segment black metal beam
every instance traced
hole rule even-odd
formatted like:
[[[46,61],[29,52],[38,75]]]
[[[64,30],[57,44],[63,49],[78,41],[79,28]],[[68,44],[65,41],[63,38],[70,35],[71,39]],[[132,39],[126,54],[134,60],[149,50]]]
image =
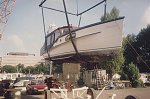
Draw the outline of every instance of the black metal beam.
[[[106,1],[104,0],[95,5],[84,11],[78,14],[79,15],[80,15],[90,10],[104,2]]]
[[[77,14],[71,13],[72,12],[67,12],[60,10],[48,7],[43,6],[43,3],[47,0],[43,0],[45,1],[42,1],[40,5],[39,4],[40,7],[52,10],[60,12],[69,14],[78,16],[81,15],[86,12],[94,8],[104,2],[106,2],[106,0],[104,0],[95,5],[84,11],[78,14],[78,11]]]
[[[73,41],[73,39],[71,33],[69,21],[66,8],[65,1],[63,0],[63,3],[65,12],[67,23],[69,31],[71,41],[75,51],[77,55],[78,56],[79,56],[78,51]]]

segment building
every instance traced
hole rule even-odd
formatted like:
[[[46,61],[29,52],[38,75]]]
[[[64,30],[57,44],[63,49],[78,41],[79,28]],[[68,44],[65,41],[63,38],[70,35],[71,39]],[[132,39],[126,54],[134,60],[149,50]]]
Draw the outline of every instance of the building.
[[[0,66],[10,65],[13,66],[17,66],[19,64],[24,64],[24,67],[31,66],[35,66],[43,62],[45,62],[44,58],[42,57],[44,56],[35,56],[35,54],[24,53],[16,52],[9,52],[11,53],[7,53],[7,55],[5,55],[1,56],[0,61],[1,59]]]
[[[150,80],[150,75],[147,73],[140,73],[140,78],[139,79],[143,81],[143,83],[149,82]]]
[[[60,81],[64,81],[67,82],[69,80],[70,83],[74,83],[77,82],[78,78],[79,80],[80,72],[80,64],[78,63],[63,63],[62,70],[62,72],[60,72],[54,73],[54,77],[60,80]]]

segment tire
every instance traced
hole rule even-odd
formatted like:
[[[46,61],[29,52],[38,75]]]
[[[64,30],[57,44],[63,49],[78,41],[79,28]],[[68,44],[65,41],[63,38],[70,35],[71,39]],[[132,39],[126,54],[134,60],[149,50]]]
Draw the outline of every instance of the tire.
[[[94,94],[92,90],[91,89],[87,89],[87,94],[91,96],[91,99],[94,99]]]
[[[124,99],[140,99],[140,98],[136,96],[129,95]]]

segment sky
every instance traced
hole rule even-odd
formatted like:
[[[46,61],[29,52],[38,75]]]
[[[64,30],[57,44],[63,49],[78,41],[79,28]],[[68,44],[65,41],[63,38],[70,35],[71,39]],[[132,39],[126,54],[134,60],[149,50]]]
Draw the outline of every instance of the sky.
[[[34,54],[37,56],[41,55],[40,54],[40,49],[44,43],[44,31],[42,17],[42,11],[39,5],[42,0],[16,0],[16,2],[11,14],[4,32],[1,40],[0,41],[0,56],[5,55],[10,52],[23,52],[27,53]],[[107,0],[107,12],[110,12],[113,7],[116,6],[116,8],[120,11],[119,15],[121,16],[125,16],[124,27],[124,36],[128,35],[133,33],[133,34],[137,35],[142,28],[146,28],[147,25],[150,24],[150,0]],[[64,12],[62,13],[46,9],[44,9],[45,29],[48,30],[50,24],[54,23],[55,24],[59,27],[68,25],[67,24]],[[94,5],[102,1],[103,0],[65,0],[67,9],[68,12],[77,13],[77,9],[80,13],[81,12]],[[80,26],[84,26],[90,24],[95,23],[100,21],[100,17],[104,14],[104,3],[86,13],[81,16],[81,22]],[[64,10],[62,0],[47,0],[44,4],[44,6],[46,6],[62,10]],[[73,25],[74,26],[78,26],[79,19],[79,15],[78,17],[76,16],[70,15],[68,16],[69,20],[69,23]]]

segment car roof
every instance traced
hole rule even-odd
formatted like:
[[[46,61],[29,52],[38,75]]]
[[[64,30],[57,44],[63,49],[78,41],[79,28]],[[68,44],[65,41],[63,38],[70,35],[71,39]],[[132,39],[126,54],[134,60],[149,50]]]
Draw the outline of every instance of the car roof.
[[[41,80],[44,81],[42,79],[32,79],[31,81]]]
[[[15,79],[22,80],[28,80],[35,79],[35,77],[19,77]]]

